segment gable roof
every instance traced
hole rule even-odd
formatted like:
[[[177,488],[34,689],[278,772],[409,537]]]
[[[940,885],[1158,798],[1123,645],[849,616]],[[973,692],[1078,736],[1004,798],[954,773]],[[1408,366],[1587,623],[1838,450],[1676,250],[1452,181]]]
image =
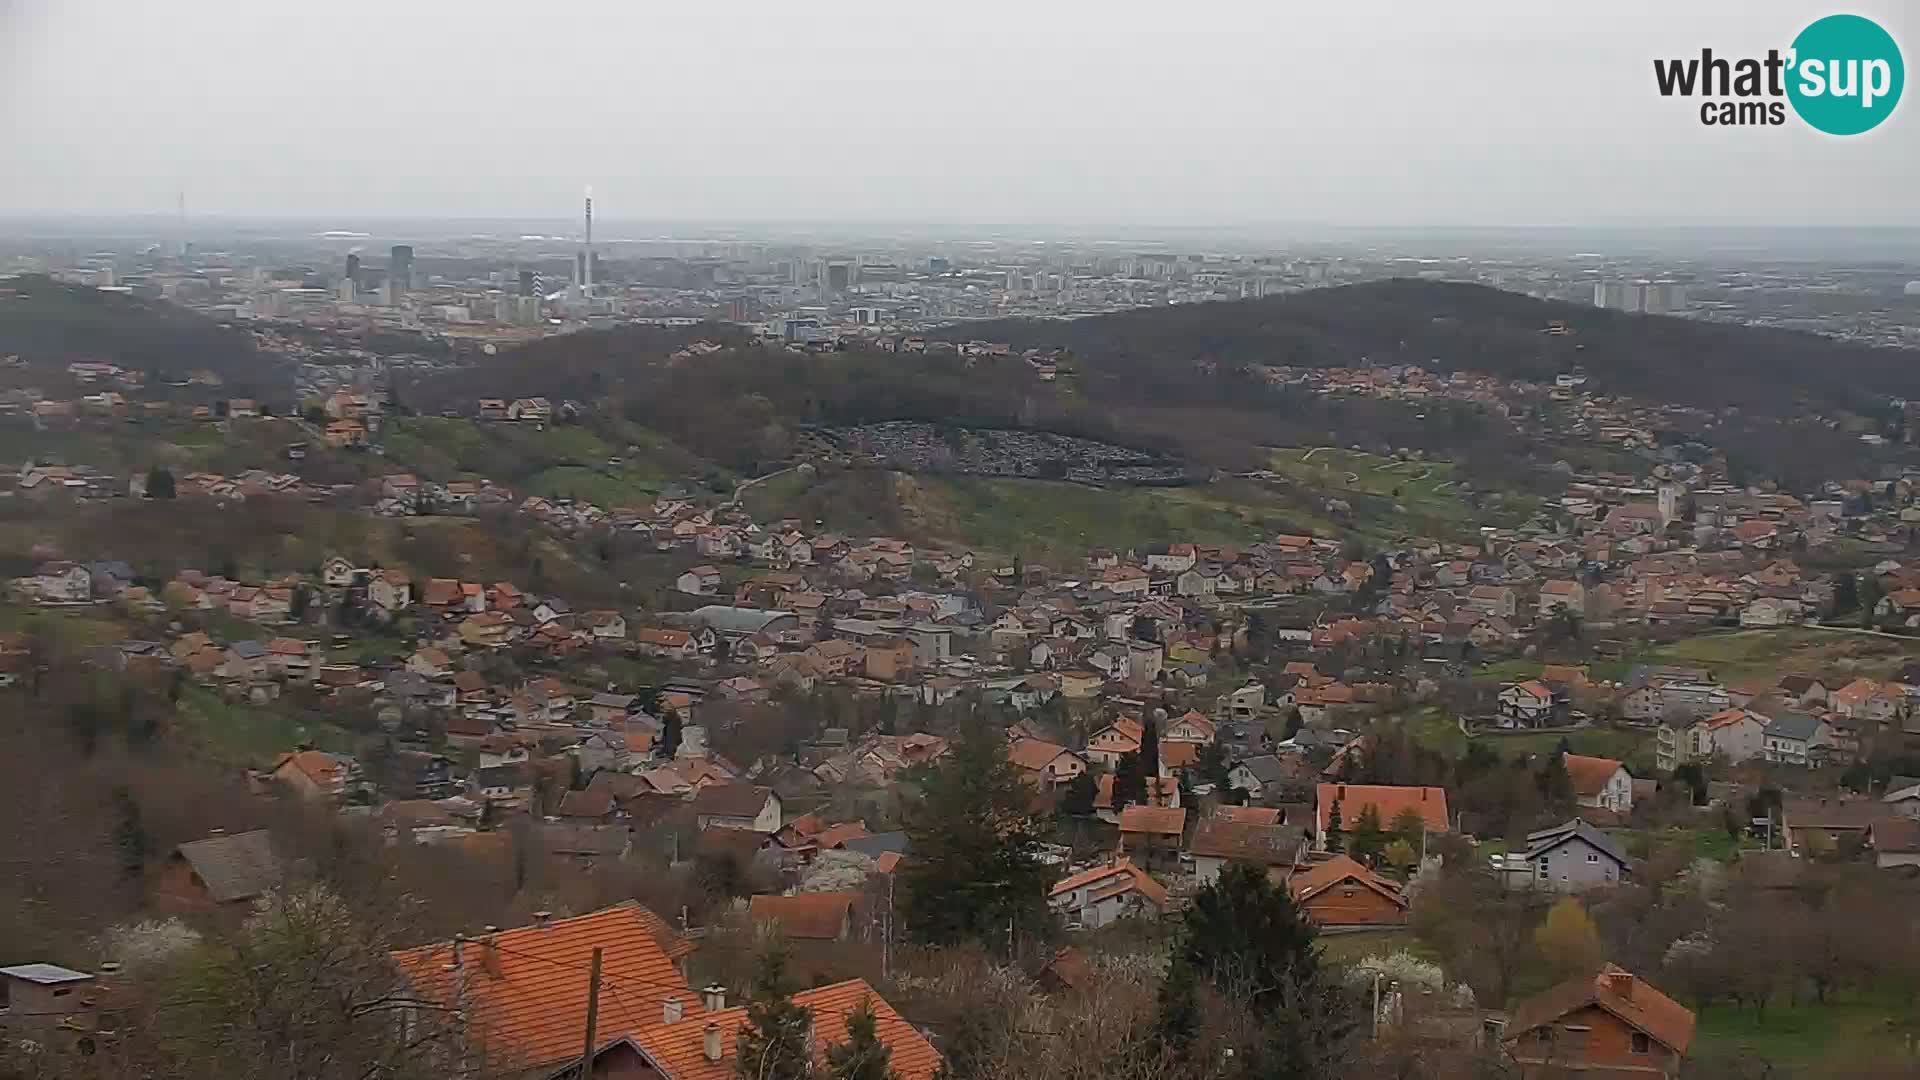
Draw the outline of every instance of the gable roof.
[[[665,922],[636,903],[627,902],[595,913],[507,930],[466,942],[461,950],[462,1000],[466,1003],[474,1033],[493,1053],[528,1069],[578,1056],[589,996],[586,975],[594,948],[603,948],[603,984],[617,991],[601,995],[597,1024],[603,1041],[611,1042],[661,1024],[662,1001],[670,995],[689,1002],[695,999],[658,936]],[[453,943],[444,942],[396,952],[391,957],[418,992],[432,999],[451,1000]]]
[[[1410,807],[1420,814],[1427,830],[1432,833],[1448,833],[1451,828],[1445,790],[1437,787],[1422,787],[1321,783],[1316,786],[1316,835],[1324,833],[1331,808],[1336,800],[1341,803],[1343,829],[1351,830],[1369,804],[1375,807],[1383,828],[1391,828],[1397,816]]]
[[[763,894],[753,896],[749,903],[749,914],[756,923],[776,922],[782,934],[789,939],[837,940],[862,899],[860,893],[848,891],[775,895]]]
[[[1622,767],[1621,762],[1612,759],[1579,755],[1568,753],[1562,758],[1576,796],[1596,796],[1603,792],[1607,784]]]
[[[1803,742],[1809,742],[1817,735],[1825,722],[1822,718],[1808,713],[1793,711],[1783,711],[1774,717],[1764,730],[1767,737]]]
[[[1121,811],[1119,819],[1119,832],[1124,835],[1129,833],[1179,837],[1184,831],[1186,812],[1185,808],[1136,805],[1128,805]]]
[[[693,807],[696,814],[710,816],[751,818],[759,816],[769,798],[776,797],[770,788],[738,783],[714,783],[703,788],[694,796]]]
[[[1512,1013],[1508,1031],[1509,1040],[1553,1022],[1566,1014],[1595,1005],[1679,1054],[1684,1054],[1691,1042],[1695,1026],[1694,1013],[1627,971],[1607,963],[1597,975],[1568,981],[1520,1003]]]
[[[817,1046],[823,1058],[826,1046],[849,1041],[846,1019],[865,1002],[875,1015],[877,1038],[890,1049],[889,1066],[900,1080],[931,1080],[941,1071],[942,1058],[929,1041],[862,980],[855,979],[795,993],[790,1000],[813,1013]],[[691,1005],[685,1007],[685,1018],[675,1024],[658,1024],[633,1041],[669,1080],[732,1080],[738,1075],[737,1034],[747,1022],[747,1008],[737,1007],[717,1012],[702,1012]],[[704,1054],[705,1033],[710,1024],[716,1029],[720,1044],[719,1061],[709,1061]],[[572,1052],[577,1056],[579,1048],[576,1030]]]
[[[1077,758],[1081,755],[1060,745],[1042,740],[1021,737],[1008,745],[1008,758],[1015,766],[1032,771],[1043,770],[1062,753],[1074,754]]]
[[[1523,858],[1531,860],[1575,838],[1582,840],[1606,855],[1623,868],[1629,865],[1628,858],[1611,837],[1584,820],[1577,818],[1561,825],[1529,833]]]
[[[1348,856],[1340,854],[1294,873],[1286,882],[1296,903],[1305,905],[1318,895],[1339,884],[1350,881],[1360,884],[1387,899],[1404,910],[1410,903],[1397,887]]]
[[[1305,839],[1304,828],[1270,823],[1247,822],[1219,816],[1217,812],[1215,816],[1202,820],[1197,824],[1188,849],[1191,855],[1246,862],[1266,866],[1292,865]],[[1276,811],[1268,811],[1277,819]]]
[[[1169,893],[1163,885],[1129,860],[1122,858],[1114,863],[1096,866],[1069,876],[1052,886],[1049,893],[1050,897],[1064,896],[1081,887],[1098,883],[1102,887],[1091,895],[1091,899],[1102,899],[1128,891],[1136,891],[1159,907],[1164,908],[1169,900]]]
[[[202,881],[212,899],[220,903],[252,899],[279,885],[282,879],[282,869],[272,850],[269,833],[265,830],[255,830],[238,834],[215,836],[178,845],[176,852]]]

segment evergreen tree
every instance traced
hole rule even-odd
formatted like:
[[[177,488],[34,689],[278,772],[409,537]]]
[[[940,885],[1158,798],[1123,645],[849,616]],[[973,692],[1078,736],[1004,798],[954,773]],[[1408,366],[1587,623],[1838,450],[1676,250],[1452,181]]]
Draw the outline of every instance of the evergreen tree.
[[[1835,574],[1833,585],[1832,600],[1829,611],[1829,617],[1836,617],[1850,613],[1859,607],[1859,596],[1856,578],[1850,573]]]
[[[1348,852],[1356,858],[1368,862],[1376,860],[1385,848],[1387,839],[1377,806],[1372,803],[1366,803],[1358,817],[1351,837],[1347,845]]]
[[[1050,932],[1052,919],[1045,897],[1054,875],[1034,857],[1034,846],[1049,835],[1048,820],[1034,810],[1033,788],[1007,759],[1004,735],[976,714],[967,718],[948,754],[927,774],[921,799],[911,807],[904,822],[914,856],[900,871],[900,907],[907,930],[917,941],[945,945],[978,940],[1002,947],[1008,945],[1009,933]]]
[[[1141,773],[1150,780],[1160,777],[1161,773],[1158,719],[1149,713],[1142,721],[1141,756]]]
[[[1097,780],[1091,772],[1082,772],[1074,777],[1067,785],[1060,807],[1062,813],[1071,816],[1087,817],[1093,815],[1097,796]]]
[[[1883,591],[1877,578],[1869,574],[1861,576],[1856,589],[1860,614],[1860,625],[1864,628],[1871,629],[1875,625],[1876,609],[1883,595]]]
[[[775,943],[762,954],[751,1000],[747,1009],[747,1024],[741,1027],[736,1040],[736,1074],[744,1080],[803,1080],[813,1072],[808,1040],[812,1011],[792,1001],[786,975],[786,954],[783,947]]]
[[[1262,868],[1234,862],[1192,897],[1160,996],[1158,1029],[1163,1040],[1178,1051],[1197,1033],[1197,1010],[1188,981],[1202,981],[1249,1008],[1265,1027],[1244,1076],[1307,1077],[1322,1075],[1354,1028],[1351,1009],[1336,981],[1322,973],[1314,928],[1294,903],[1285,886],[1270,882]]]
[[[830,1045],[826,1050],[829,1080],[896,1080],[897,1075],[890,1066],[891,1049],[878,1038],[878,1020],[870,1001],[865,1000],[847,1017],[848,1039],[847,1043]]]
[[[1230,758],[1225,748],[1216,743],[1204,744],[1197,756],[1197,766],[1200,774],[1204,781],[1214,786],[1216,793],[1225,793],[1231,785],[1230,780],[1231,767]]]
[[[1290,740],[1298,734],[1303,725],[1303,717],[1301,711],[1296,707],[1288,707],[1285,714],[1285,725],[1283,739]]]
[[[662,716],[661,736],[658,748],[660,756],[672,760],[682,742],[682,721],[677,709],[669,707]]]
[[[119,784],[111,792],[115,821],[114,835],[116,847],[120,855],[122,870],[131,879],[137,881],[143,874],[151,843],[143,824],[140,807],[127,786]]]
[[[171,471],[163,466],[156,464],[149,469],[146,481],[146,493],[148,498],[157,499],[176,499],[176,481]]]
[[[1541,795],[1548,805],[1548,809],[1556,814],[1571,813],[1575,803],[1575,798],[1571,779],[1565,765],[1566,750],[1558,749],[1551,755],[1537,778]]]
[[[1113,789],[1113,806],[1116,811],[1126,806],[1135,804],[1144,805],[1149,801],[1148,777],[1139,754],[1128,752],[1121,755],[1115,769],[1115,777]]]
[[[1335,853],[1342,852],[1345,848],[1344,824],[1342,814],[1342,800],[1337,797],[1330,809],[1325,829],[1325,850]]]
[[[1404,841],[1415,850],[1419,850],[1425,831],[1425,820],[1418,810],[1409,805],[1396,815],[1390,827],[1391,834],[1396,838]]]

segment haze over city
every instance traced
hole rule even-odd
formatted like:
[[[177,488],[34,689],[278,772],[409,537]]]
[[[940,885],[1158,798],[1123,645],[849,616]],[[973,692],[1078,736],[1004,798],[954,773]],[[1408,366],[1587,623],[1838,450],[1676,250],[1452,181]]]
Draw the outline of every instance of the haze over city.
[[[1651,76],[1655,56],[1765,54],[1821,13],[1799,3],[1545,5],[1503,2],[1202,5],[1089,4],[843,5],[832,15],[770,3],[671,9],[649,4],[343,1],[321,8],[224,0],[178,5],[12,0],[0,5],[0,137],[11,150],[0,184],[0,214],[173,214],[181,192],[195,214],[262,217],[564,217],[589,183],[614,219],[1165,225],[1918,224],[1920,148],[1911,108],[1868,136],[1836,140],[1801,126],[1720,130],[1701,126],[1686,103],[1659,98]],[[1859,4],[1900,38],[1919,24],[1904,3]]]

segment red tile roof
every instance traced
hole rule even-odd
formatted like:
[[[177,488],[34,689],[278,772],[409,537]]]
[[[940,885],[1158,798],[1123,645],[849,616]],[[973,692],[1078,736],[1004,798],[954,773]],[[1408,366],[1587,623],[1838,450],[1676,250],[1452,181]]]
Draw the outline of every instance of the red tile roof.
[[[849,925],[862,898],[858,892],[831,892],[803,893],[790,896],[780,895],[755,895],[750,900],[749,915],[757,923],[777,923],[782,934],[789,939],[837,940]]]
[[[900,1080],[930,1080],[940,1072],[942,1060],[932,1044],[901,1016],[863,980],[855,979],[793,994],[792,1001],[814,1012],[817,1047],[823,1059],[826,1045],[849,1041],[846,1018],[866,1002],[876,1015],[876,1035],[891,1051],[889,1066]],[[685,1018],[676,1024],[656,1026],[635,1040],[670,1080],[733,1080],[739,1074],[735,1048],[737,1033],[746,1022],[746,1008],[738,1007],[714,1013],[701,1013],[688,1005]],[[721,1052],[718,1061],[709,1061],[704,1052],[704,1036],[709,1023],[717,1028]],[[576,1030],[573,1051],[577,1055],[579,1048]]]
[[[1601,793],[1610,779],[1620,770],[1621,764],[1618,760],[1569,754],[1562,757],[1571,781],[1574,793],[1578,796],[1594,796]]]
[[[1531,1030],[1553,1023],[1561,1017],[1589,1006],[1599,1007],[1677,1053],[1685,1054],[1694,1034],[1695,1014],[1646,982],[1616,966],[1607,963],[1596,976],[1571,980],[1526,1000],[1513,1010],[1508,1028],[1509,1040],[1518,1039]]]
[[[1130,805],[1121,810],[1119,821],[1119,830],[1122,835],[1130,833],[1177,837],[1183,834],[1186,815],[1185,808]]]
[[[1451,823],[1444,789],[1436,787],[1414,787],[1320,783],[1316,789],[1316,835],[1323,833],[1334,802],[1340,801],[1343,827],[1350,832],[1368,804],[1376,807],[1382,828],[1391,828],[1397,816],[1405,809],[1412,808],[1419,812],[1429,833],[1445,833],[1450,831]]]
[[[580,1053],[588,996],[588,972],[594,948],[603,948],[603,981],[612,992],[601,994],[597,1024],[605,1043],[661,1026],[663,999],[675,995],[696,1013],[698,1001],[674,965],[675,953],[684,957],[690,946],[663,947],[659,935],[667,924],[645,909],[631,902],[586,915],[503,931],[465,943],[462,949],[463,1000],[467,1001],[474,1035],[494,1054],[528,1068],[561,1062]],[[393,960],[421,994],[448,1001],[453,993],[452,943],[441,943],[393,953]]]
[[[1296,903],[1304,905],[1328,889],[1346,882],[1353,882],[1382,896],[1404,911],[1409,903],[1397,886],[1376,874],[1348,856],[1341,854],[1295,872],[1286,883]]]

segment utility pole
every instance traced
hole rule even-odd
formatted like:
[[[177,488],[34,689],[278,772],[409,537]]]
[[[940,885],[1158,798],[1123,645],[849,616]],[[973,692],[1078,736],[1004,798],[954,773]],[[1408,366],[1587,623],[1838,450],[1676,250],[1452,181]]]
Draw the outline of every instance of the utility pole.
[[[596,1039],[597,1014],[603,956],[603,947],[595,947],[591,958],[589,991],[585,1025],[584,1048],[578,1076],[580,1080],[590,1080]]]

